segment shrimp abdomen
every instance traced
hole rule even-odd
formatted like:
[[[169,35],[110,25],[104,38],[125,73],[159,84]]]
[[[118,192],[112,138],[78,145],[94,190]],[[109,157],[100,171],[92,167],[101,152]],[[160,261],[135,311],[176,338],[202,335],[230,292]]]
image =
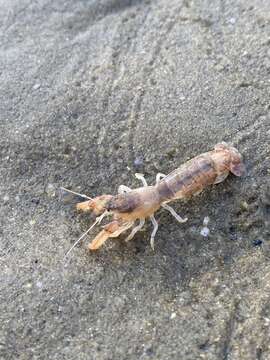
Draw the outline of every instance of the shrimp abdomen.
[[[204,189],[207,185],[213,184],[217,176],[217,173],[213,162],[209,156],[201,155],[189,161],[168,175],[162,180],[158,183],[157,187],[163,201],[178,199],[188,197],[197,193]]]

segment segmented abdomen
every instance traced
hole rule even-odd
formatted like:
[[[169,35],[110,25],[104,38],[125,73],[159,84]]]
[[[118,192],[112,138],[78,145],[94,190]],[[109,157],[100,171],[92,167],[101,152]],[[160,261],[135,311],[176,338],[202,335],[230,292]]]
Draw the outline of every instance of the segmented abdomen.
[[[169,174],[159,182],[156,186],[161,198],[161,202],[165,202],[170,200],[184,198],[193,195],[202,191],[205,187],[214,183],[217,176],[214,164],[210,156],[201,155],[189,161],[180,167]]]

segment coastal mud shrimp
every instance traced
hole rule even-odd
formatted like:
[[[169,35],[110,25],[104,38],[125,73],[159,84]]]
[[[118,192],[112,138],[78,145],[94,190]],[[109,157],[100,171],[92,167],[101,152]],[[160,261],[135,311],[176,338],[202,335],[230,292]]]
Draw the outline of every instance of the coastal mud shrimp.
[[[154,239],[159,226],[153,214],[161,207],[169,211],[174,218],[180,223],[186,222],[188,218],[183,218],[177,214],[173,208],[167,204],[175,200],[188,198],[193,195],[197,195],[209,185],[220,183],[227,177],[230,172],[236,176],[244,175],[245,169],[241,155],[238,150],[234,147],[223,142],[216,145],[213,150],[202,154],[193,158],[178,168],[167,175],[159,173],[156,177],[156,184],[152,186],[148,186],[143,174],[135,174],[136,178],[142,181],[143,186],[135,189],[131,189],[124,185],[120,185],[118,191],[118,195],[103,195],[93,198],[79,194],[88,200],[76,204],[77,210],[85,212],[93,211],[95,215],[99,215],[94,223],[76,242],[69,251],[85,236],[86,236],[95,225],[101,222],[105,216],[112,215],[112,221],[103,227],[102,231],[98,234],[88,246],[90,250],[96,250],[100,248],[108,238],[115,238],[132,227],[131,233],[127,236],[126,241],[131,240],[138,231],[144,226],[146,218],[150,218],[153,225],[153,229],[150,240],[151,247],[154,249]],[[135,225],[137,220],[139,223]]]

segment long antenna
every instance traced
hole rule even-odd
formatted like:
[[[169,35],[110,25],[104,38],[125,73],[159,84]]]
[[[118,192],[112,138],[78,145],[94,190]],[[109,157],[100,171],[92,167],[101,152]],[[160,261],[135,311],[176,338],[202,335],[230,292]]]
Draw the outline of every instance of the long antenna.
[[[95,225],[100,223],[102,220],[108,213],[106,210],[101,216],[97,217],[95,221],[86,232],[82,234],[79,238],[66,253],[64,257],[64,260],[68,255],[81,240],[92,230]]]
[[[84,194],[81,194],[74,191],[68,189],[64,187],[60,187],[60,189],[65,191],[79,196],[90,200],[92,200],[94,199]]]

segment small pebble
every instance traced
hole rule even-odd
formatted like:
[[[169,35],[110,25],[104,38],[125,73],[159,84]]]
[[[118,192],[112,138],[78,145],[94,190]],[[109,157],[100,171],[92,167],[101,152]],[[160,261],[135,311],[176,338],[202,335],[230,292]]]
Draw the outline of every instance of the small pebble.
[[[253,239],[253,246],[261,246],[263,242],[263,241],[259,239],[255,239],[254,241]]]
[[[145,163],[144,162],[142,157],[137,157],[134,161],[134,166],[137,167],[141,166]]]
[[[209,221],[210,220],[208,216],[206,217],[205,217],[203,221],[203,225],[206,226],[208,225]]]
[[[173,312],[170,317],[170,319],[174,319],[176,317],[176,313],[174,312]]]
[[[54,185],[49,183],[47,186],[46,191],[47,195],[50,197],[54,197],[55,195],[55,189]]]
[[[149,348],[147,348],[145,352],[147,353],[145,354],[149,356],[153,355],[153,351],[151,347]]]
[[[4,195],[3,200],[4,204],[5,203],[9,201],[9,197],[6,193],[6,195]]]
[[[246,201],[242,201],[240,204],[241,209],[244,211],[248,210],[248,206],[249,207],[247,202]]]
[[[209,235],[210,231],[208,227],[207,226],[209,222],[209,220],[210,220],[208,216],[204,217],[203,223],[203,227],[200,232],[200,234],[204,237],[210,236]]]
[[[209,235],[210,231],[208,227],[203,227],[201,231],[200,230],[200,234],[204,237],[210,236]]]
[[[36,83],[38,84],[36,84],[33,86],[33,90],[38,90],[40,88],[40,84]]]
[[[41,281],[37,281],[36,286],[41,289],[43,287],[43,283]]]

